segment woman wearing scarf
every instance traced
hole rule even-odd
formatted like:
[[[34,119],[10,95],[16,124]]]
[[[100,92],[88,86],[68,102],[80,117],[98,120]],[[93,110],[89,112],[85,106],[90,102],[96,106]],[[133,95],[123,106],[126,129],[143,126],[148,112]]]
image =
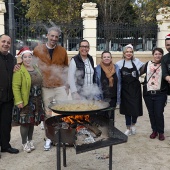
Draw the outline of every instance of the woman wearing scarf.
[[[98,101],[99,100],[103,100],[109,102],[111,107],[116,107],[116,104],[120,104],[120,84],[121,80],[119,68],[118,66],[112,63],[112,57],[110,52],[108,51],[104,51],[101,55],[101,61],[99,65],[97,65],[96,70],[96,82],[99,87],[101,91],[100,95],[97,96]],[[107,118],[108,116],[113,119],[114,119],[114,110],[111,115],[111,117],[106,113]]]
[[[116,63],[119,67],[121,74],[121,95],[120,114],[126,115],[125,116],[125,118],[127,129],[124,133],[128,136],[136,133],[136,129],[135,125],[137,121],[138,116],[142,116],[143,115],[142,102],[141,85],[139,80],[140,70],[144,64],[143,62],[136,58],[134,58],[134,52],[133,47],[130,43],[129,45],[125,46],[123,52],[123,59],[119,61]]]

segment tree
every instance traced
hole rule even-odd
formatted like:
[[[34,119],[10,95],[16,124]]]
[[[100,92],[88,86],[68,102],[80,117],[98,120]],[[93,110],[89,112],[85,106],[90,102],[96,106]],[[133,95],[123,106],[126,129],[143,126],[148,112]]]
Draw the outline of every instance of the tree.
[[[134,22],[138,23],[142,23],[144,24],[148,22],[152,21],[156,22],[156,16],[158,13],[158,9],[162,7],[165,7],[170,6],[170,1],[168,0],[136,0],[134,4],[134,9],[137,16],[138,16],[136,21]]]
[[[120,34],[120,31],[118,31],[121,25],[125,24],[126,23],[132,23],[133,21],[136,17],[136,15],[133,9],[133,7],[131,1],[132,0],[96,0],[97,6],[99,10],[98,24],[98,28],[99,27],[103,28],[98,31],[98,33],[101,34],[103,33],[102,37],[105,38],[106,42],[106,50],[109,50],[109,42],[112,40],[110,39],[116,38],[117,34]]]
[[[136,0],[134,4],[134,9],[137,16],[137,19],[133,21],[137,24],[135,25],[139,25],[143,26],[143,31],[142,29],[141,33],[143,40],[143,46],[145,50],[145,45],[146,37],[148,37],[148,34],[153,35],[148,32],[148,27],[146,26],[150,26],[152,27],[155,22],[155,26],[157,22],[156,20],[156,16],[158,13],[158,9],[162,7],[166,7],[170,5],[170,1],[168,0]],[[157,31],[156,28],[155,31]]]
[[[87,2],[83,0],[35,0],[21,0],[22,4],[28,7],[28,11],[26,15],[27,18],[29,18],[34,21],[41,20],[49,20],[56,21],[62,23],[70,23],[77,19],[80,19],[80,14],[82,3]]]
[[[74,29],[70,29],[77,20],[80,25],[79,19],[80,21],[81,17],[80,16],[81,12],[82,4],[88,1],[82,0],[35,0],[21,0],[22,4],[28,7],[28,11],[26,15],[26,17],[30,19],[32,21],[47,21],[53,24],[53,23],[61,25],[63,34],[64,44],[63,44],[66,49],[68,36],[69,35],[71,31],[77,31]]]
[[[26,15],[28,9],[26,8],[28,7],[23,7],[21,0],[15,0],[14,3],[14,9],[15,19],[21,18]],[[7,11],[7,13],[5,13],[5,22],[7,20],[9,12],[8,11],[8,0],[4,0]]]
[[[118,22],[116,23],[125,22],[131,22],[135,16],[135,14],[133,10],[133,6],[131,4],[131,0],[96,0],[97,6],[99,9],[99,19],[102,20],[103,23],[109,23]]]

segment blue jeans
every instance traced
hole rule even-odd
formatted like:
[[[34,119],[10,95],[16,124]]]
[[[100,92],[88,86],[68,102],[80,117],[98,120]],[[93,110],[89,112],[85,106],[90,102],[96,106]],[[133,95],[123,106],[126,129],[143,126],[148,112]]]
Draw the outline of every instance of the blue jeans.
[[[165,104],[167,99],[167,95],[165,94],[149,94],[151,95],[144,96],[144,100],[148,111],[151,125],[151,127],[153,131],[153,132],[164,133],[164,115],[163,115]]]
[[[134,124],[136,124],[137,120],[137,117],[133,116],[131,116],[125,115],[126,126],[128,127]]]

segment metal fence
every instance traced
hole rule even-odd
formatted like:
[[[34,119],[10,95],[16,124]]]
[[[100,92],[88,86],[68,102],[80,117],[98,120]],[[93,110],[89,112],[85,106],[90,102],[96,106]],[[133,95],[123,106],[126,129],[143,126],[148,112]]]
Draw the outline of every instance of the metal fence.
[[[158,27],[156,23],[151,23],[143,25],[142,24],[134,25],[136,24],[124,23],[119,23],[103,24],[99,23],[97,27],[97,50],[100,51],[106,50],[117,51],[122,51],[124,46],[128,44],[132,44],[134,46],[134,50],[137,51],[151,51],[156,45]]]
[[[60,44],[66,48],[67,50],[72,51],[78,50],[78,44],[81,38],[82,40],[83,38],[83,28],[82,21],[78,21],[73,23],[68,24],[64,24],[52,22],[31,22],[30,20],[24,19],[18,19],[20,20],[15,20],[15,46],[17,50],[18,50],[24,46],[29,46],[31,50],[32,49],[39,43],[45,43],[47,40],[46,34],[49,27],[56,26],[56,25],[60,27],[62,31],[61,35],[59,39],[59,44]],[[8,34],[8,21],[6,21],[5,24],[5,33]]]
[[[96,46],[98,51],[108,50],[113,51],[122,51],[123,47],[128,44],[131,43],[136,51],[149,51],[153,49],[156,45],[158,27],[156,23],[152,23],[143,25],[136,25],[128,23],[122,24],[123,23],[118,23],[104,24],[98,23],[97,28],[97,42]],[[31,22],[26,19],[20,19],[15,21],[15,43],[16,49],[19,49],[25,45],[29,46],[32,50],[38,43],[45,43],[47,40],[46,36],[48,28],[52,26],[56,25],[61,27],[62,33],[58,42],[63,46],[69,51],[74,51],[78,50],[78,45],[80,40],[83,39],[83,27],[82,20],[69,24],[65,24],[50,22]],[[9,34],[8,33],[8,22],[5,22],[5,33]]]

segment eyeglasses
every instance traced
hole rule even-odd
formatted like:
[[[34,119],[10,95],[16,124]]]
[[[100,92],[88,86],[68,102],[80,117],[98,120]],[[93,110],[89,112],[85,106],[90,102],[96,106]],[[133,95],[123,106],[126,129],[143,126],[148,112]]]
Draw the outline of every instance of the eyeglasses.
[[[88,46],[80,46],[80,48],[83,48],[88,49],[90,47]]]

